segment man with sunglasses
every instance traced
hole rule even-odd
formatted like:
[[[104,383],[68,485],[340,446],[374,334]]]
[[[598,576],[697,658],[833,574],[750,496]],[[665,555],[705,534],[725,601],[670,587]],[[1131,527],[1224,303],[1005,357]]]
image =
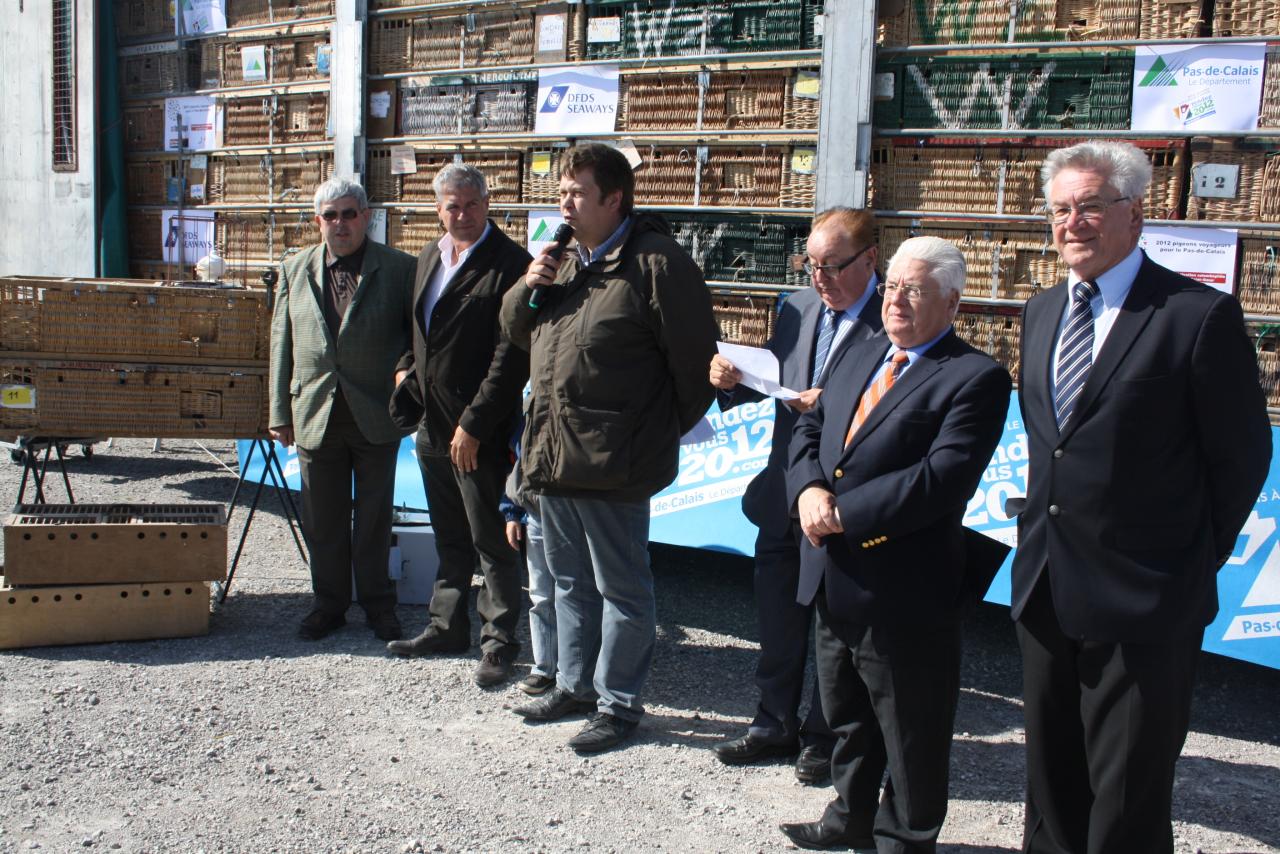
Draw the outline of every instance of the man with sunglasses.
[[[1216,570],[1231,556],[1269,468],[1271,437],[1254,355],[1236,299],[1157,265],[1138,248],[1151,165],[1145,153],[1127,142],[1086,142],[1049,153],[1041,173],[1054,244],[1069,270],[1068,282],[1029,299],[1024,311],[1020,370],[1022,415],[1028,438],[1030,472],[1013,567],[1012,610],[1023,655],[1028,782],[1023,851],[1083,854],[1172,851],[1171,800],[1175,763],[1188,732],[1194,670],[1205,628],[1217,612]]]
[[[342,178],[333,178],[318,186],[314,197],[315,217],[322,241],[290,258],[281,268],[272,321],[270,372],[270,435],[287,447],[296,443],[302,483],[302,524],[310,555],[314,602],[298,631],[303,638],[317,640],[342,627],[352,599],[352,570],[359,601],[377,638],[390,641],[402,637],[395,611],[396,593],[388,571],[396,461],[402,433],[388,414],[396,362],[409,346],[414,257],[365,239],[371,214],[363,186]]]
[[[783,402],[776,410],[772,446],[767,466],[749,485],[742,499],[743,512],[757,528],[754,581],[760,644],[756,678],[761,700],[746,734],[716,745],[712,751],[725,764],[747,764],[773,757],[798,755],[795,767],[796,778],[806,783],[821,783],[829,777],[833,736],[825,720],[815,677],[810,709],[802,721],[799,715],[813,614],[813,605],[796,603],[800,531],[785,502],[785,478],[791,436],[797,417],[814,406],[825,382],[827,367],[852,343],[881,333],[881,298],[875,291],[877,282],[873,219],[869,211],[837,206],[816,215],[806,246],[805,268],[814,287],[789,296],[782,304],[773,337],[766,345],[780,360],[782,386],[803,390],[797,399]],[[740,384],[742,374],[719,353],[710,363],[710,378],[723,411],[764,396]]]

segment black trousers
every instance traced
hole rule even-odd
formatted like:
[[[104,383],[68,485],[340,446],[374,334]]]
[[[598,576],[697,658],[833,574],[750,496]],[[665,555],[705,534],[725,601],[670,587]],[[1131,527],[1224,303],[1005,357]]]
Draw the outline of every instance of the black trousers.
[[[775,742],[790,741],[798,736],[804,745],[816,745],[830,751],[835,738],[825,719],[815,671],[811,704],[802,724],[799,716],[814,612],[814,606],[798,604],[796,596],[800,568],[799,527],[793,523],[788,533],[780,537],[760,529],[755,546],[754,587],[761,649],[755,676],[760,696],[756,714],[748,730],[754,735]]]
[[[353,568],[358,599],[367,614],[377,614],[396,607],[396,591],[388,572],[396,462],[400,442],[377,444],[366,441],[340,392],[336,396],[321,444],[313,449],[298,447],[302,492],[301,522],[309,551],[315,608],[329,613],[344,614],[351,604]]]
[[[440,563],[430,606],[431,627],[446,639],[470,645],[468,598],[474,574],[478,571],[484,579],[477,600],[477,612],[482,621],[481,644],[483,652],[501,652],[514,658],[519,647],[516,634],[521,604],[523,566],[521,553],[511,548],[505,537],[505,520],[498,509],[510,463],[506,448],[497,450],[481,445],[476,470],[465,474],[456,468],[447,455],[430,454],[420,440],[417,449]]]
[[[1100,643],[1069,638],[1062,632],[1055,614],[1048,574],[1043,573],[1016,626],[1023,657],[1024,699],[1028,782],[1023,851],[1047,854],[1148,854],[1172,852],[1171,805],[1174,768],[1188,732],[1194,672],[1204,631],[1156,644]]]
[[[830,611],[824,588],[818,592],[817,659],[823,707],[837,739],[832,758],[832,775],[836,798],[827,806],[822,823],[851,837],[873,840],[879,854],[933,853],[947,811],[950,749],[959,688],[961,634],[958,616],[922,624],[871,626],[845,621]],[[887,768],[889,777],[880,796],[880,787]]]

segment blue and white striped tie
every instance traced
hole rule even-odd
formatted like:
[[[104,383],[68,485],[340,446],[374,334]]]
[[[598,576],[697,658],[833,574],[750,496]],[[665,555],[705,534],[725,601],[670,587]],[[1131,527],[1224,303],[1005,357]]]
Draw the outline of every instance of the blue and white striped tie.
[[[836,315],[833,309],[824,308],[818,337],[816,342],[814,363],[810,387],[817,387],[827,361],[836,330]]]
[[[1097,285],[1090,281],[1080,281],[1072,288],[1072,305],[1060,341],[1059,349],[1055,404],[1057,423],[1060,429],[1068,420],[1087,379],[1091,365],[1094,341],[1094,320],[1090,303],[1098,293]]]

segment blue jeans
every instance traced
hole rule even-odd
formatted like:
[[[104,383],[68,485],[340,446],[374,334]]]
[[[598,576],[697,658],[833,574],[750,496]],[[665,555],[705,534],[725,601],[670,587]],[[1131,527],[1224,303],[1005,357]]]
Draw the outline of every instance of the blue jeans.
[[[526,532],[526,554],[528,574],[528,589],[530,601],[529,623],[533,662],[531,673],[555,679],[557,669],[557,638],[555,604],[555,581],[548,567],[544,547],[544,538],[538,513],[531,510],[527,513]]]
[[[636,721],[644,714],[640,696],[653,654],[656,635],[656,606],[648,554],[649,502],[619,502],[542,495],[539,499],[547,564],[555,580],[555,606],[558,632],[557,685],[579,700],[596,697],[599,710],[625,720]]]

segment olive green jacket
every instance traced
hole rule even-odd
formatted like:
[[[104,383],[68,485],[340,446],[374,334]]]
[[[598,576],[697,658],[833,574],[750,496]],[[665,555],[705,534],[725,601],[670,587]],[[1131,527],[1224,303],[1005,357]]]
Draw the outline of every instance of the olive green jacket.
[[[313,450],[321,444],[336,391],[340,387],[363,436],[371,443],[391,443],[405,435],[392,421],[388,411],[397,359],[410,347],[413,286],[416,258],[368,239],[357,289],[335,340],[325,323],[323,304],[325,248],[323,243],[310,247],[282,264],[276,291],[271,340],[269,425],[273,428],[292,425],[298,446]]]

